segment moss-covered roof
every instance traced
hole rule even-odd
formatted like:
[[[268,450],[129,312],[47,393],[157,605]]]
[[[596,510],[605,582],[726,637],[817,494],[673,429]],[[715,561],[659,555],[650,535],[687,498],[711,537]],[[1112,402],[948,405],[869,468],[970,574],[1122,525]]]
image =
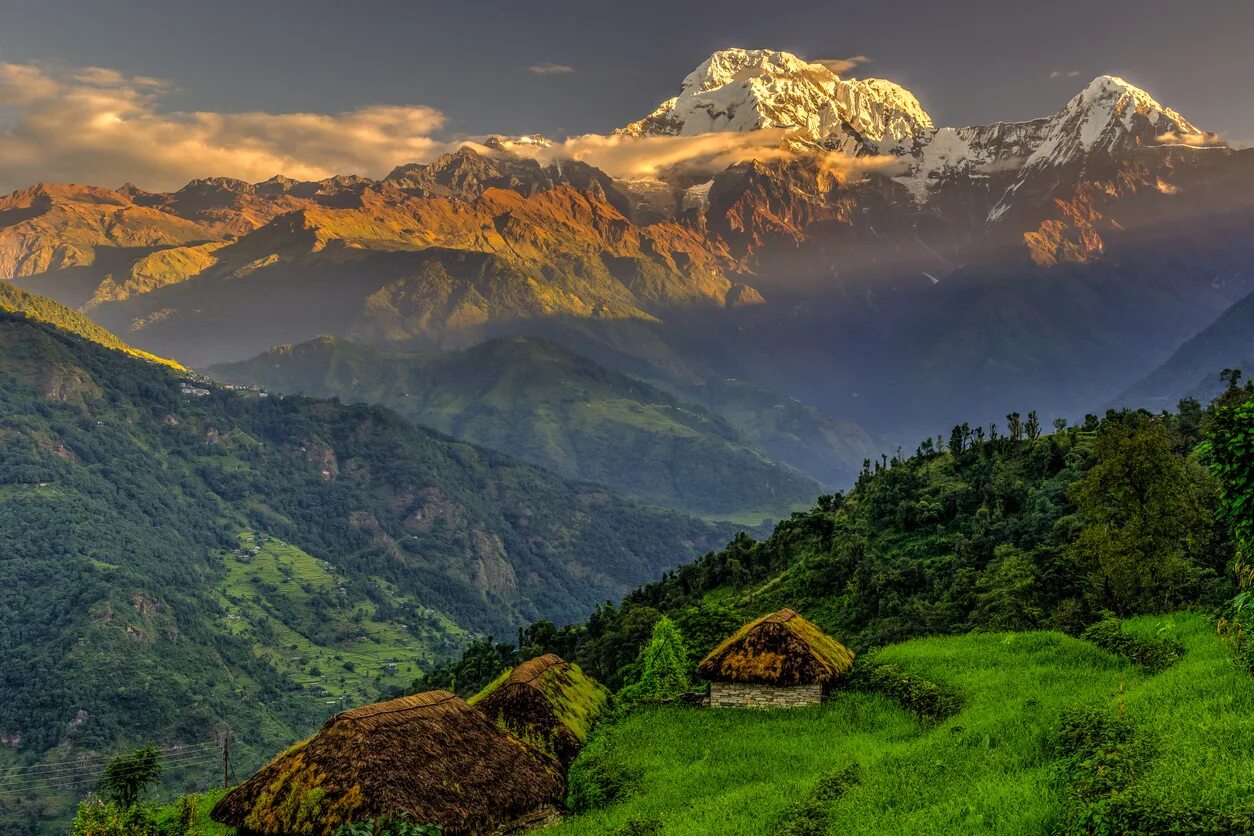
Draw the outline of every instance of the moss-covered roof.
[[[446,690],[432,691],[338,713],[316,735],[290,748],[221,800],[211,814],[215,820],[256,834],[328,834],[345,822],[405,814],[415,823],[439,823],[447,834],[488,832],[561,799],[564,781],[552,764]]]
[[[816,626],[790,609],[782,609],[748,623],[717,646],[699,665],[698,672],[706,680],[776,685],[825,684],[833,681],[853,667],[854,655],[849,649],[824,633]]]
[[[565,661],[553,654],[547,654],[521,664],[504,674],[469,701],[492,719],[518,737],[536,746],[565,765],[575,756],[608,698],[608,691],[588,676],[576,665]]]

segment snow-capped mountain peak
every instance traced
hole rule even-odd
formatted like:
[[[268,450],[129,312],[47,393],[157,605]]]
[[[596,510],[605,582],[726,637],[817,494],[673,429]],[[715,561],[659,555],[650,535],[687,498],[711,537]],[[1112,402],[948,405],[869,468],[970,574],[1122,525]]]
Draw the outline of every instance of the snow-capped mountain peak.
[[[840,78],[823,64],[807,62],[790,53],[770,50],[725,49],[714,53],[683,80],[679,95],[662,103],[651,115],[622,129],[617,133],[638,136],[663,135],[689,135],[728,131],[740,132],[771,128],[795,131],[801,138],[851,152],[907,147],[932,128],[932,121],[913,94],[892,82],[880,79],[857,80]]]
[[[1029,167],[1064,164],[1083,158],[1094,153],[1109,153],[1117,151],[1129,144],[1156,144],[1159,137],[1167,134],[1196,135],[1199,130],[1179,113],[1160,104],[1145,91],[1116,76],[1103,75],[1094,80],[1049,119],[1049,125],[1039,146],[1027,161]]]

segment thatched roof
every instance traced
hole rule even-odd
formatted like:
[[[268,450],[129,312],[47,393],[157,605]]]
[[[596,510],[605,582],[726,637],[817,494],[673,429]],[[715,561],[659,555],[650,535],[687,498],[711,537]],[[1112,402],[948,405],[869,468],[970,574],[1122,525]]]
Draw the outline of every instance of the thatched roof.
[[[335,715],[312,737],[290,748],[221,800],[212,811],[212,818],[249,834],[328,834],[344,822],[405,814],[415,823],[439,823],[448,834],[485,833],[561,799],[565,783],[553,765],[458,698],[447,691],[432,691],[355,709]]]
[[[830,683],[849,670],[853,665],[854,653],[821,631],[813,624],[790,609],[782,609],[747,624],[717,646],[699,665],[698,672],[703,678],[716,681],[790,686],[799,684]]]
[[[579,667],[553,654],[547,654],[521,664],[508,671],[470,700],[471,704],[515,735],[555,758],[563,767],[568,766],[582,746],[593,723],[607,701],[609,691],[583,673]]]

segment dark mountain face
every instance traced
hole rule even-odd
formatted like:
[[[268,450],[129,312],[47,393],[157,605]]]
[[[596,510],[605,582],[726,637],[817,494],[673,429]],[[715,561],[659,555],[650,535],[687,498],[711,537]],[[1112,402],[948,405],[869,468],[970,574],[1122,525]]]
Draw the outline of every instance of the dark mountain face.
[[[1163,364],[1115,398],[1114,405],[1144,407],[1155,411],[1174,408],[1181,398],[1191,397],[1205,403],[1222,393],[1226,385],[1219,374],[1226,369],[1240,370],[1247,377],[1254,373],[1254,294],[1240,300],[1209,325],[1183,343]]]

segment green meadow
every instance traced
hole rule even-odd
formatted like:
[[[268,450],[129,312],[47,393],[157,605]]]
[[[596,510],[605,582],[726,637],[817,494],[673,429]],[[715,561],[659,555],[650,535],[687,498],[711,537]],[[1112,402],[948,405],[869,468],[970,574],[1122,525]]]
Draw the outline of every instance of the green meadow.
[[[1132,793],[1166,810],[1242,811],[1254,782],[1254,680],[1234,666],[1210,619],[1190,613],[1130,620],[1124,629],[1148,637],[1169,636],[1185,644],[1185,658],[1164,672],[1152,675],[1086,642],[1054,632],[987,633],[915,640],[883,648],[873,656],[912,675],[947,686],[962,696],[962,710],[940,723],[926,724],[883,696],[842,690],[819,708],[784,711],[666,707],[637,711],[595,733],[591,749],[630,777],[627,797],[605,808],[569,817],[556,834],[661,833],[670,834],[873,833],[898,834],[987,832],[1013,834],[1067,830],[1074,807],[1073,775],[1063,768],[1056,739],[1063,712],[1086,707],[1129,722],[1144,743]],[[813,796],[822,778],[851,770],[859,777],[838,798],[819,801],[820,815],[797,824],[798,813]]]

